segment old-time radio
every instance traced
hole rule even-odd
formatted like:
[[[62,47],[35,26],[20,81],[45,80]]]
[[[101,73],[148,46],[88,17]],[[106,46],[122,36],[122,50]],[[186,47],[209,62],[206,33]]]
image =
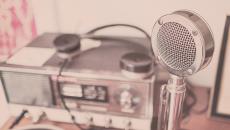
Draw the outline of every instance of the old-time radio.
[[[41,113],[45,113],[48,119],[55,121],[68,122],[72,122],[71,117],[75,117],[75,123],[109,128],[146,130],[150,130],[154,115],[154,83],[155,79],[153,57],[151,53],[149,41],[145,38],[105,36],[91,37],[84,36],[86,39],[79,41],[78,35],[74,34],[46,33],[35,39],[25,47],[21,49],[12,56],[5,62],[0,65],[1,79],[9,106],[9,109],[12,115],[18,115],[21,111],[26,110],[36,119]]]

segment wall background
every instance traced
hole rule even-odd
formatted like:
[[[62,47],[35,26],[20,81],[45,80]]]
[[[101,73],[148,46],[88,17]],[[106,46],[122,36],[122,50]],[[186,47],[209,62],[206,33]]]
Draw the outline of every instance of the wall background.
[[[215,50],[213,59],[210,65],[204,70],[193,76],[189,78],[194,84],[205,86],[212,87],[214,86],[217,67],[218,60],[222,37],[226,15],[230,13],[230,0],[162,0],[97,0],[91,1],[93,0],[32,0],[33,9],[34,13],[37,30],[37,33],[40,34],[44,32],[70,32],[79,33],[84,32],[96,26],[105,24],[114,23],[124,23],[133,24],[144,28],[147,32],[151,33],[152,27],[156,20],[161,16],[179,9],[185,9],[192,10],[198,13],[205,18],[210,25],[214,35],[215,43]],[[117,29],[112,30],[102,31],[107,34],[128,35],[139,35],[134,32],[127,29],[127,31],[121,31]],[[0,125],[1,123],[1,118],[3,119],[7,117],[2,115],[4,109],[1,109],[2,105],[0,103]],[[3,99],[0,93],[0,99]]]
[[[56,31],[64,32],[68,32],[79,33],[84,32],[94,27],[105,24],[114,23],[127,23],[136,25],[144,28],[147,32],[151,33],[152,27],[157,19],[161,16],[179,9],[185,9],[192,10],[198,13],[205,18],[210,25],[214,35],[215,43],[215,48],[214,57],[210,65],[205,69],[189,78],[195,84],[211,87],[214,86],[216,72],[223,31],[226,16],[230,11],[230,1],[226,0],[218,1],[220,0],[172,0],[124,0],[93,0],[95,1],[87,0],[38,0],[40,1],[33,0],[34,11],[38,34],[48,31],[58,32]],[[139,35],[132,31],[127,29],[127,31],[121,31],[118,29],[112,29],[114,30],[102,31],[107,34],[130,35]]]

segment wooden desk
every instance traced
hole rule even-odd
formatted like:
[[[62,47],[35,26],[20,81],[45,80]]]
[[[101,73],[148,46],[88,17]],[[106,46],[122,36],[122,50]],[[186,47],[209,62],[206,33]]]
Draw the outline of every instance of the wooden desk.
[[[45,124],[49,124],[54,125],[61,128],[68,130],[78,130],[80,129],[72,124],[68,123],[53,122],[46,120],[44,120],[40,123]],[[14,119],[15,118],[11,117],[0,130],[9,130],[9,128],[12,123]],[[21,120],[20,124],[17,125],[19,126],[24,126],[28,124],[31,124],[31,120],[29,119],[25,119]]]
[[[230,128],[230,121],[223,122],[215,120],[208,118],[207,113],[208,112],[205,112],[200,114],[194,113],[196,112],[191,112],[191,114],[187,119],[182,121],[181,126],[182,129],[189,130],[229,130]],[[210,90],[207,88],[194,88],[195,93],[198,98],[198,101],[193,110],[194,111],[198,109],[202,109],[207,106],[209,101],[209,97],[207,96],[207,92]],[[45,120],[46,121],[42,121],[42,123],[47,124],[52,124],[59,127],[63,128],[67,130],[77,130],[79,129],[75,126],[70,124],[64,123],[53,122]],[[13,118],[10,118],[6,123],[1,129],[2,130],[8,130],[8,129],[10,125],[13,121]],[[20,124],[18,125],[23,126],[27,124],[29,124],[32,122],[28,119],[23,119],[20,123]]]
[[[188,121],[183,120],[181,124],[181,126],[183,129],[190,130],[230,130],[230,120],[228,121],[222,121],[210,118],[208,115],[208,111],[203,112],[205,113],[199,113],[191,112],[191,114],[188,118]],[[197,103],[194,107],[193,110],[199,109],[203,109],[209,105],[209,98],[208,93],[210,90],[209,88],[195,87],[194,90],[198,100],[197,99]]]

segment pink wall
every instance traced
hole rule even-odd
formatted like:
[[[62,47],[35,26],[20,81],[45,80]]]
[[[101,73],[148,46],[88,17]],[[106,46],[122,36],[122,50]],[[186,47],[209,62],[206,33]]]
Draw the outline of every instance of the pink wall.
[[[0,61],[3,60],[12,54],[16,49],[20,48],[30,41],[32,38],[36,36],[36,30],[35,23],[32,11],[30,2],[27,0],[0,0]]]

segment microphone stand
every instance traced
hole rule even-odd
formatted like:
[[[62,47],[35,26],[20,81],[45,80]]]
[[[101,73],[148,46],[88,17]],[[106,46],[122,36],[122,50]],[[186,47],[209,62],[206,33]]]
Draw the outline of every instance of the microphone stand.
[[[183,104],[185,97],[186,89],[186,85],[183,77],[179,77],[174,75],[171,75],[171,77],[168,81],[168,84],[166,84],[162,85],[160,96],[160,102],[158,119],[157,130],[178,130],[180,121],[180,119],[182,112]]]

